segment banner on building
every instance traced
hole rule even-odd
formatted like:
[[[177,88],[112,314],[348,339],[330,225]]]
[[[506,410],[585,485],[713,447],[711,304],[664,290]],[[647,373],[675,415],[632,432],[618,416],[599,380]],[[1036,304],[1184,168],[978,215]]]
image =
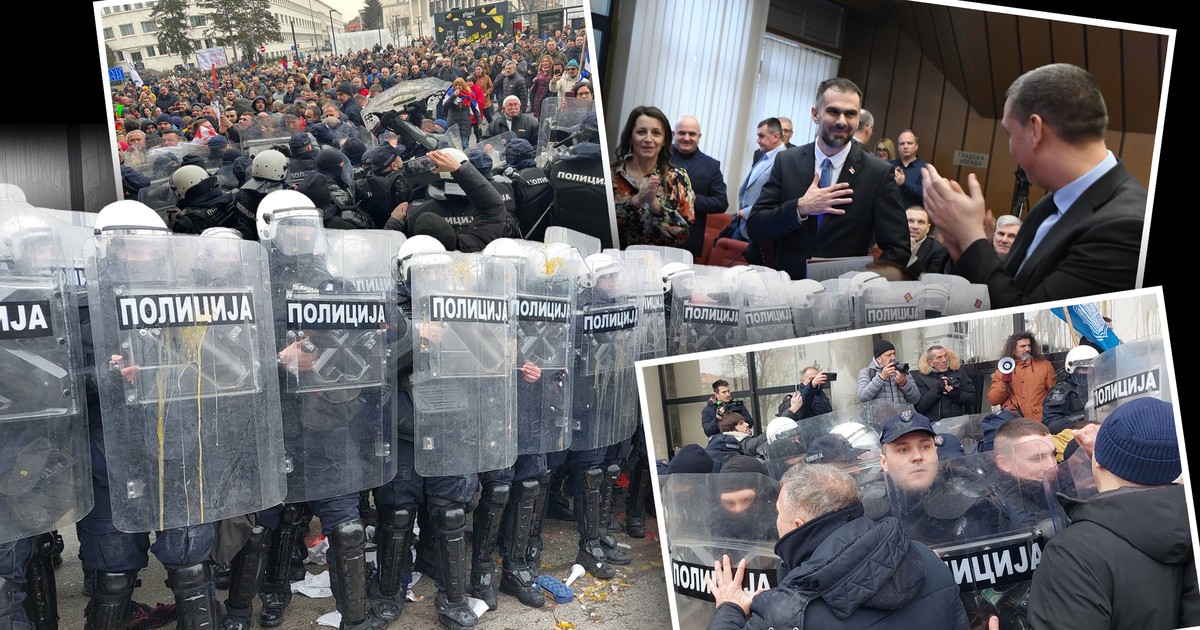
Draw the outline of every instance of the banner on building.
[[[509,9],[508,1],[480,5],[475,7],[455,9],[434,15],[436,35],[439,41],[463,39],[474,42],[490,34],[501,34],[506,27]]]

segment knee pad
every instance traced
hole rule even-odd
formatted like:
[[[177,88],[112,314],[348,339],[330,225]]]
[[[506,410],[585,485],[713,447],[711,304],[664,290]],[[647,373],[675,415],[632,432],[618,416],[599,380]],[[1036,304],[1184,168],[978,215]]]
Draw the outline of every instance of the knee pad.
[[[287,504],[282,509],[280,515],[280,527],[297,525],[301,522],[304,510],[303,506],[296,504]]]
[[[416,506],[404,506],[402,507],[383,507],[377,508],[378,513],[378,517],[380,524],[391,529],[406,529],[410,527],[414,521],[416,513]]]
[[[458,503],[450,503],[452,504],[438,505],[433,506],[432,515],[438,527],[445,531],[458,530],[466,527],[466,514],[465,505]]]
[[[330,533],[330,542],[332,547],[339,549],[349,549],[357,547],[363,547],[366,542],[366,535],[365,528],[360,519],[354,519],[337,525],[333,527]]]
[[[96,572],[91,590],[94,597],[109,598],[132,594],[137,580],[138,571],[127,571],[125,572]]]
[[[507,483],[490,483],[484,485],[481,500],[484,505],[491,508],[503,508],[507,503],[509,499],[511,488],[511,484]]]
[[[595,490],[600,490],[606,473],[598,466],[591,466],[583,471],[584,490],[589,492]]]
[[[210,579],[210,574],[205,563],[200,563],[182,567],[168,569],[167,576],[167,586],[174,591],[186,590],[200,587],[206,584]]]
[[[540,490],[540,486],[539,479],[526,479],[519,482],[518,483],[516,491],[517,500],[524,499],[535,498],[538,494]]]
[[[621,469],[620,465],[615,463],[610,463],[605,469],[605,473],[607,477],[611,480],[615,481],[620,478]]]

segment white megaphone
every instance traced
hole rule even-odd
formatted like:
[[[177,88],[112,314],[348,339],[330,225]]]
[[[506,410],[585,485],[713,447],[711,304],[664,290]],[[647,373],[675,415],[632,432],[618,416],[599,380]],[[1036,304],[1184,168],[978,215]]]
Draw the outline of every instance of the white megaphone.
[[[584,575],[586,571],[582,565],[578,564],[574,564],[569,577],[565,581],[566,586],[571,586],[573,582]]]
[[[1015,371],[1016,365],[1016,360],[1011,357],[1004,357],[997,361],[997,370],[1002,374],[1011,374]]]

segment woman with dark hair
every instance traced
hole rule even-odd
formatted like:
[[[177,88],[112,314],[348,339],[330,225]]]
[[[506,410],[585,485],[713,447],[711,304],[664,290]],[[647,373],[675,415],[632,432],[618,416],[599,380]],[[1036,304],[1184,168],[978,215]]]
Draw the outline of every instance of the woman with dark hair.
[[[550,94],[553,68],[553,59],[548,55],[543,55],[539,61],[537,74],[533,79],[529,91],[532,104],[532,110],[534,117],[540,121],[541,115],[542,102]]]
[[[616,218],[621,249],[633,244],[681,246],[687,239],[694,216],[695,196],[686,171],[671,164],[671,126],[665,114],[655,106],[639,106],[631,112],[622,131],[612,169]]]

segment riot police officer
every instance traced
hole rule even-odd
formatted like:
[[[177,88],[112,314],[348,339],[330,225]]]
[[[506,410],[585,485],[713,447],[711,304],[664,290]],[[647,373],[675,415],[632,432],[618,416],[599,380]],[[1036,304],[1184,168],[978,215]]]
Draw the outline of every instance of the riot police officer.
[[[495,189],[470,162],[462,151],[452,148],[432,151],[425,156],[436,166],[440,179],[427,187],[428,198],[412,204],[407,211],[406,218],[401,220],[394,216],[387,221],[386,228],[401,230],[410,236],[416,233],[416,225],[423,214],[431,213],[445,220],[455,230],[458,252],[480,252],[491,241],[501,236],[504,227],[505,215],[504,203]]]
[[[545,217],[554,200],[554,192],[551,188],[546,172],[536,165],[534,149],[527,140],[519,138],[508,143],[505,149],[507,164],[503,174],[512,184],[516,216],[519,222],[520,231],[524,238],[539,241],[543,239],[548,222]]]
[[[606,188],[605,163],[598,140],[599,135],[594,112],[590,112],[576,136],[576,142],[566,154],[553,160],[547,170],[549,183],[554,193],[554,203],[552,213],[556,224],[600,238],[602,247],[612,247],[610,217],[611,213]]]
[[[283,189],[288,162],[283,153],[273,149],[260,151],[252,160],[249,179],[242,185],[235,195],[236,207],[239,213],[237,228],[245,240],[258,240],[259,237],[255,225],[258,207],[263,198],[272,192]]]
[[[316,159],[318,151],[317,146],[311,135],[305,132],[299,132],[292,135],[287,143],[290,154],[287,167],[286,182],[289,187],[296,188],[308,173],[317,169]]]
[[[1069,351],[1065,359],[1064,368],[1056,375],[1057,381],[1047,394],[1043,403],[1043,423],[1049,428],[1050,432],[1056,434],[1071,427],[1074,422],[1084,419],[1084,407],[1088,400],[1089,394],[1088,377],[1090,373],[1092,360],[1100,353],[1094,348],[1087,345],[1079,345]]]
[[[218,184],[218,177],[209,175],[202,167],[194,165],[185,165],[176,170],[170,178],[170,186],[177,200],[176,205],[178,210],[170,215],[169,226],[175,233],[198,234],[211,227],[234,227],[236,223],[236,211],[234,197],[222,189]]]

